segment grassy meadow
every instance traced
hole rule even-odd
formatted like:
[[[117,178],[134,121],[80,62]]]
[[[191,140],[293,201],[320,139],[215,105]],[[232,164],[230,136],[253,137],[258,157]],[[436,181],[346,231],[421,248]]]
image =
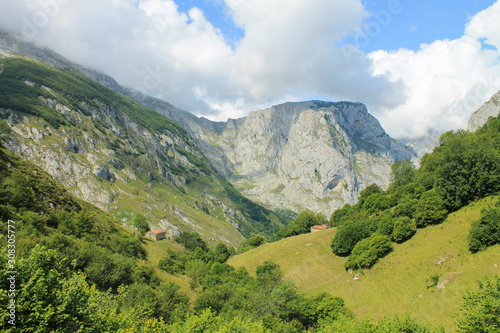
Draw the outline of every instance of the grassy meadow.
[[[339,257],[332,253],[330,244],[336,232],[336,228],[324,231],[287,238],[274,243],[269,243],[230,259],[229,263],[236,268],[244,266],[254,275],[257,266],[268,260],[278,263],[285,273],[285,277],[292,280],[301,292],[311,295],[327,292],[344,298],[348,307],[352,309],[357,316],[379,318],[387,315],[408,313],[432,326],[444,325],[448,332],[456,329],[453,316],[458,313],[464,294],[477,288],[476,280],[488,274],[500,274],[500,245],[493,246],[484,251],[473,254],[469,251],[467,239],[472,222],[479,218],[481,210],[494,205],[498,197],[494,196],[473,203],[450,215],[442,224],[419,230],[413,238],[402,244],[395,244],[394,251],[378,262],[372,269],[361,271],[359,276],[356,272],[348,272],[343,268],[347,258]]]

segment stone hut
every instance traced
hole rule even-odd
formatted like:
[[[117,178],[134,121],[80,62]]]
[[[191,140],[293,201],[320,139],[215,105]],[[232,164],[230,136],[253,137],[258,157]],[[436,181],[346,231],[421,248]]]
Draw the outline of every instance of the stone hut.
[[[311,227],[311,233],[314,232],[330,229],[331,228],[331,224],[325,224],[321,225],[315,225]]]
[[[166,233],[164,230],[160,229],[156,229],[157,230],[148,231],[145,236],[157,241],[160,240],[167,238],[166,237]]]

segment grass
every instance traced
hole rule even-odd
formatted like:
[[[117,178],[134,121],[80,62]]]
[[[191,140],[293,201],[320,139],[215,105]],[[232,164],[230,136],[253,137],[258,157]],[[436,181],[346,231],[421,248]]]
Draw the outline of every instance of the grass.
[[[449,333],[456,330],[452,316],[457,314],[467,291],[477,289],[476,280],[487,274],[500,274],[500,244],[473,255],[469,252],[467,239],[471,223],[479,218],[481,210],[494,204],[499,197],[490,197],[474,203],[450,215],[444,223],[418,231],[413,238],[402,244],[395,244],[395,250],[376,264],[371,270],[365,270],[359,280],[353,280],[354,274],[345,271],[344,264],[347,259],[335,256],[331,251],[330,244],[336,232],[335,228],[320,232],[293,237],[265,245],[230,259],[230,264],[237,268],[243,266],[253,273],[256,267],[267,260],[272,260],[281,265],[286,277],[294,281],[301,292],[312,295],[324,292],[343,297],[347,305],[360,317],[372,317],[379,318],[387,315],[408,313],[435,327],[443,324]],[[448,280],[447,286],[443,289],[431,285],[435,275],[439,276],[438,285]]]

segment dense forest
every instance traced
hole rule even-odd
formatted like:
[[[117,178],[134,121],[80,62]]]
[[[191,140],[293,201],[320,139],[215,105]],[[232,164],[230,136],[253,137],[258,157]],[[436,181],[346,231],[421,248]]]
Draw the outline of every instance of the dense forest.
[[[346,306],[342,298],[324,293],[305,297],[289,280],[285,279],[279,266],[272,262],[264,262],[252,277],[244,268],[236,270],[225,262],[237,251],[221,243],[212,250],[197,233],[184,233],[175,240],[185,249],[179,252],[171,251],[160,260],[157,269],[144,264],[147,259],[141,233],[123,228],[109,215],[71,196],[43,171],[2,148],[0,154],[0,242],[2,246],[2,259],[0,287],[0,325],[4,332],[313,332],[444,332],[442,328],[433,329],[409,316],[399,316],[376,320],[357,318]],[[441,136],[441,145],[423,159],[418,171],[408,162],[397,162],[392,169],[392,184],[385,192],[374,184],[363,191],[356,206],[346,205],[331,216],[330,221],[338,230],[331,246],[336,255],[349,256],[345,269],[355,270],[372,267],[378,259],[391,251],[394,242],[404,242],[422,228],[441,222],[447,215],[472,201],[498,192],[500,185],[500,118],[495,118],[475,133],[449,132]],[[500,328],[500,278],[495,276],[481,279],[479,292],[464,295],[464,305],[456,323],[462,332],[497,332]],[[483,211],[481,218],[474,224],[470,234],[470,251],[479,251],[500,242],[500,206]],[[278,238],[307,232],[312,224],[327,222],[326,216],[305,212],[298,215],[295,221],[278,233]],[[175,284],[162,282],[157,270],[189,277],[190,287],[196,296],[191,298]],[[248,239],[239,251],[247,250],[264,243],[264,237],[255,236]]]

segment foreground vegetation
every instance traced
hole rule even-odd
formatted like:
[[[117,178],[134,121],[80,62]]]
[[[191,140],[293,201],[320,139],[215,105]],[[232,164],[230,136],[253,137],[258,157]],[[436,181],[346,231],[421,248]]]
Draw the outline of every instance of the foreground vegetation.
[[[331,245],[333,252],[340,256],[350,256],[344,268],[356,270],[371,268],[379,259],[385,256],[393,250],[393,242],[400,243],[407,241],[420,229],[439,224],[447,217],[448,213],[456,211],[471,202],[496,193],[500,190],[500,118],[492,119],[483,127],[474,133],[449,131],[441,136],[440,145],[433,153],[423,156],[420,169],[415,170],[410,161],[398,161],[392,167],[392,182],[388,190],[384,191],[374,184],[361,191],[358,203],[353,206],[347,205],[333,213],[330,219],[331,224],[339,228]],[[500,229],[497,209],[485,211],[483,217],[474,227],[469,237],[469,248],[473,253],[489,246],[500,243]]]
[[[270,260],[257,267],[253,277],[243,268],[236,269],[225,262],[236,251],[220,243],[212,251],[196,233],[186,233],[176,240],[185,250],[164,255],[158,263],[159,268],[172,274],[189,276],[190,287],[197,297],[191,299],[172,283],[165,283],[151,266],[143,264],[147,259],[141,237],[120,227],[112,218],[101,211],[72,197],[41,170],[18,158],[8,151],[0,150],[0,195],[2,259],[0,290],[0,302],[5,305],[10,302],[8,277],[12,274],[7,261],[7,231],[9,219],[16,222],[16,299],[15,327],[10,324],[9,309],[3,305],[0,316],[0,325],[5,332],[220,332],[225,331],[254,332],[303,332],[307,330],[321,332],[386,332],[398,330],[408,332],[432,332],[426,325],[408,316],[398,316],[391,319],[375,320],[358,320],[342,298],[323,292],[310,296],[302,295],[290,280],[286,279],[279,265]],[[465,308],[465,322],[471,323],[467,316],[473,313]],[[470,302],[477,302],[483,299],[476,296]],[[495,294],[490,292],[489,299],[495,299]]]

